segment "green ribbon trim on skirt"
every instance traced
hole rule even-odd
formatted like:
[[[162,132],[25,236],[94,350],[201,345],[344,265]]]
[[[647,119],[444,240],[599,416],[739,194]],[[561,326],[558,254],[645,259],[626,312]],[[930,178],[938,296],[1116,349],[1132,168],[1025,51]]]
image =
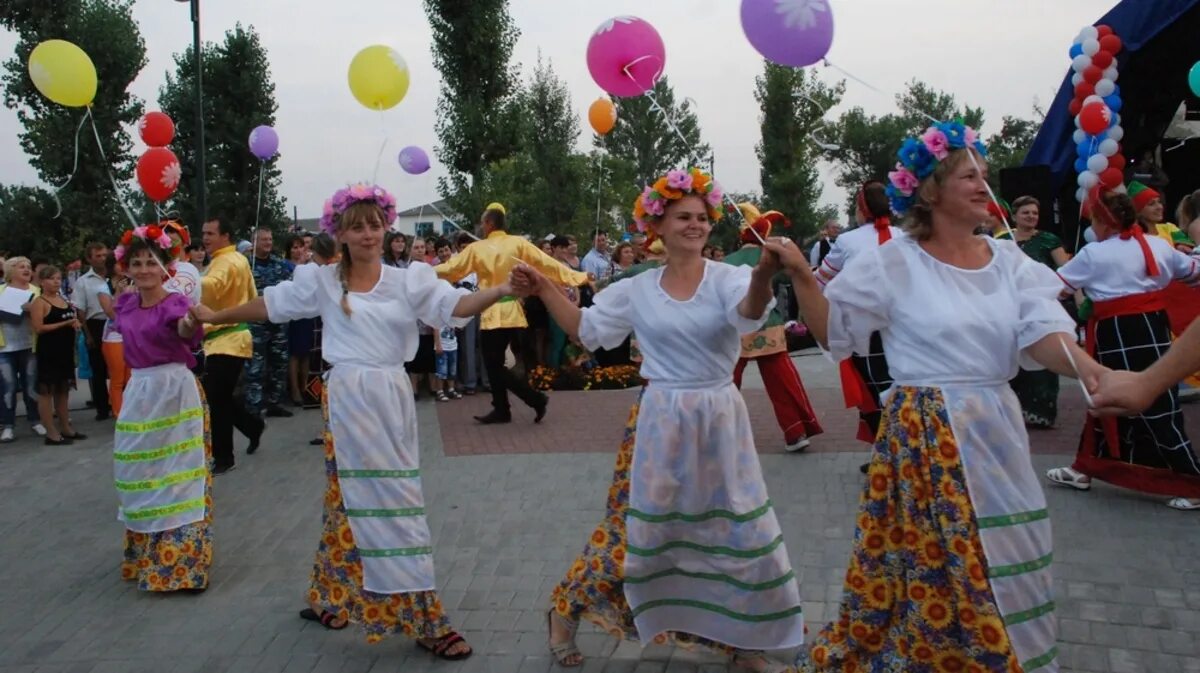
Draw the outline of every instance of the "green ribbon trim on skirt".
[[[696,514],[686,514],[678,512],[673,512],[662,514],[651,514],[632,508],[627,509],[628,516],[651,523],[662,523],[674,521],[682,521],[692,523],[705,522],[716,518],[727,519],[739,523],[744,523],[758,518],[768,513],[772,507],[769,499],[764,505],[744,514],[738,514],[729,510],[715,509]]]
[[[658,555],[673,549],[682,548],[708,554],[730,556],[741,558],[757,558],[770,554],[784,542],[781,534],[767,545],[756,549],[744,550],[721,546],[706,546],[687,541],[672,541],[655,548],[650,549],[627,545],[628,553],[646,557]]]

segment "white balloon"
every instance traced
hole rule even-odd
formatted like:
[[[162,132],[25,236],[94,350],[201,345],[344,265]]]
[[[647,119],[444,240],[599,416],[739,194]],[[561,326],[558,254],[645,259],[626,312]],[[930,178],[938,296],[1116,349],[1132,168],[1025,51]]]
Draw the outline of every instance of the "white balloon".
[[[1090,58],[1100,51],[1100,45],[1097,39],[1092,38],[1086,40],[1082,43],[1083,53]]]
[[[1076,129],[1073,135],[1073,140],[1076,145],[1083,142],[1088,138],[1086,132],[1081,129]]]
[[[1103,98],[1099,95],[1093,94],[1086,97],[1083,103],[1083,106],[1086,106],[1094,102],[1104,103]]]
[[[1096,83],[1095,88],[1096,95],[1102,97],[1106,97],[1114,93],[1116,85],[1114,81],[1105,79],[1103,79]]]
[[[1088,171],[1098,174],[1107,169],[1108,165],[1108,156],[1101,154],[1093,154],[1087,161]]]
[[[1073,58],[1072,65],[1073,69],[1077,72],[1081,72],[1092,64],[1092,60],[1090,56],[1085,55],[1081,55]]]
[[[1118,79],[1119,73],[1117,67],[1114,65],[1106,69],[1103,73],[1103,79],[1114,82]]]
[[[1077,86],[1080,83],[1084,81],[1083,75],[1077,72],[1072,75],[1071,81],[1073,86]]]
[[[1090,189],[1099,183],[1099,177],[1097,174],[1090,171],[1086,171],[1079,174],[1077,182],[1080,186],[1086,189]]]
[[[1074,122],[1076,127],[1081,129],[1081,120],[1079,115],[1074,116]]]
[[[1098,149],[1099,153],[1105,157],[1110,157],[1116,154],[1119,149],[1118,141],[1109,138],[1102,141],[1099,145]]]
[[[1115,141],[1119,142],[1123,139],[1124,133],[1123,128],[1119,124],[1107,130],[1107,138]]]
[[[1080,187],[1076,193],[1076,200],[1082,203],[1086,200],[1087,196],[1087,188]]]
[[[1084,41],[1089,40],[1098,40],[1099,36],[1098,28],[1093,25],[1089,26],[1085,26],[1080,32],[1079,35]]]

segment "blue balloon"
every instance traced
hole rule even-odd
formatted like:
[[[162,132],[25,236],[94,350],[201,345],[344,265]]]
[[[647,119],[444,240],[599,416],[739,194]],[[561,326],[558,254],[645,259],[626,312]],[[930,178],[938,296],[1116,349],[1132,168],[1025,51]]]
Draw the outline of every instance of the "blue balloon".
[[[1200,96],[1200,62],[1193,65],[1188,74],[1188,81],[1190,89],[1196,96]]]
[[[1106,106],[1114,113],[1119,112],[1122,108],[1123,103],[1121,98],[1117,92],[1103,99]],[[1115,114],[1112,117],[1110,126],[1117,124],[1117,118]]]
[[[1077,156],[1086,159],[1092,152],[1093,144],[1090,140],[1086,140],[1077,145]]]
[[[1078,56],[1083,55],[1083,46],[1080,42],[1072,45],[1069,51],[1070,57],[1072,60]]]
[[[1080,157],[1076,159],[1074,166],[1076,173],[1081,173],[1085,172],[1088,168],[1087,163],[1087,159],[1083,157]]]

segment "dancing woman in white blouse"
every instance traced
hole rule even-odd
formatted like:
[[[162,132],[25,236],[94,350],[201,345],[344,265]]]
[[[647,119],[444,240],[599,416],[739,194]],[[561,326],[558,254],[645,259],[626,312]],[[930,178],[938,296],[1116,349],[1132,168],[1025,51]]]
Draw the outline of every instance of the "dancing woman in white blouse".
[[[1014,244],[972,235],[987,214],[985,150],[973,130],[957,122],[937,124],[902,147],[897,171],[890,176],[893,209],[907,216],[908,235],[860,255],[829,283],[823,295],[804,258],[789,248],[771,244],[793,277],[801,310],[815,336],[836,361],[867,350],[872,332],[880,331],[895,384],[883,397],[884,417],[869,469],[840,611],[818,636],[811,653],[811,670],[1000,671],[1057,671],[1051,576],[1051,534],[1044,496],[1033,469],[1020,406],[1008,383],[1019,367],[1048,367],[1062,374],[1075,374],[1064,349],[1069,349],[1086,380],[1092,382],[1104,371],[1074,343],[1074,323],[1056,301],[1062,284],[1050,269],[1029,259]]]
[[[757,267],[737,267],[702,259],[701,252],[720,213],[721,195],[710,177],[696,169],[669,173],[638,198],[634,218],[666,244],[668,264],[615,283],[597,294],[593,307],[580,310],[551,282],[525,265],[513,270],[514,288],[539,294],[556,322],[590,349],[615,347],[636,331],[644,361],[640,372],[648,380],[618,456],[606,517],[555,593],[550,618],[550,649],[561,665],[578,666],[583,661],[572,639],[579,620],[584,617],[613,633],[646,643],[672,635],[677,641],[703,644],[731,652],[738,670],[774,673],[788,668],[759,652],[799,646],[804,632],[799,589],[760,469],[745,403],[731,380],[741,347],[740,335],[760,329],[772,305],[771,278],[779,268],[775,254],[763,253]]]
[[[435,589],[431,536],[426,519],[420,478],[416,412],[404,363],[415,355],[418,345],[418,320],[435,327],[461,324],[512,290],[506,284],[472,294],[438,279],[429,265],[415,264],[406,269],[383,265],[380,253],[384,234],[396,217],[395,200],[376,186],[358,185],[337,192],[327,205],[321,229],[337,238],[342,251],[337,265],[307,265],[297,268],[294,278],[267,289],[263,296],[244,305],[215,313],[203,305],[194,309],[196,316],[209,323],[269,321],[281,323],[320,316],[323,324],[322,353],[333,369],[327,374],[325,395],[327,487],[324,500],[323,530],[307,596],[310,606],[300,616],[332,629],[343,629],[349,621],[361,625],[371,643],[398,632],[416,638],[419,645],[442,659],[463,659],[473,652],[452,628]]]

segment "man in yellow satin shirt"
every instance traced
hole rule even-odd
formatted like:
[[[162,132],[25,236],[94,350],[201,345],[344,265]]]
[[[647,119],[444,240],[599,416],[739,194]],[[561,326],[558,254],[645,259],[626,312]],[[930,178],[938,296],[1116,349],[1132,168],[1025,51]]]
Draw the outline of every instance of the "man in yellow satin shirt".
[[[588,274],[573,271],[522,237],[509,235],[506,230],[506,214],[502,205],[494,203],[488,206],[480,221],[485,239],[470,244],[458,254],[434,268],[440,277],[454,284],[473,272],[478,276],[480,290],[504,283],[518,259],[538,270],[549,279],[565,286],[575,287],[589,282]],[[486,415],[474,419],[483,424],[511,423],[511,412],[508,397],[509,389],[535,411],[535,422],[541,422],[546,412],[549,397],[532,389],[526,380],[517,376],[505,367],[505,351],[510,343],[519,342],[520,333],[528,325],[520,302],[514,297],[506,297],[484,311],[481,316],[480,335],[483,362],[491,384],[493,409]]]
[[[266,423],[250,414],[243,405],[234,401],[234,392],[240,377],[253,352],[251,335],[247,323],[233,325],[206,325],[204,338],[205,370],[203,383],[211,415],[211,436],[215,475],[223,474],[234,468],[233,432],[234,426],[251,440],[246,453],[253,453],[257,448]],[[232,226],[227,218],[206,221],[202,228],[203,242],[211,257],[211,263],[201,280],[203,305],[217,311],[246,303],[258,297],[249,263],[244,255],[238,253],[232,242]]]

